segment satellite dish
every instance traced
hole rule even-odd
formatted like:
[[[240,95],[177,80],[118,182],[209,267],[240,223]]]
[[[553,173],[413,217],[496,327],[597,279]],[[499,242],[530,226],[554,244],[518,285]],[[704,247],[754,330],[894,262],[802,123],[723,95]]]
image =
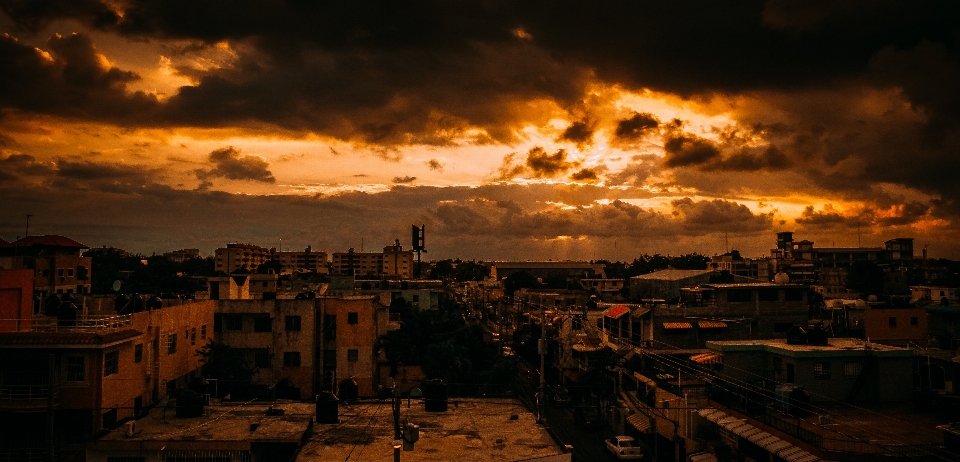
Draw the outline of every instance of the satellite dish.
[[[776,274],[774,278],[774,282],[778,284],[788,284],[790,279],[788,274],[781,272]]]
[[[112,285],[112,289],[114,292],[118,292],[120,289],[121,285],[121,281],[116,279]]]

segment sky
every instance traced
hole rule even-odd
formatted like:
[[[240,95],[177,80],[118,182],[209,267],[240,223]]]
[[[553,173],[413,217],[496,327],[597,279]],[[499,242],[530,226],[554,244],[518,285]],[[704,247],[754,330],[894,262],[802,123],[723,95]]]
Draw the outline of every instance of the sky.
[[[146,255],[193,247],[208,255],[231,241],[292,250],[378,251],[398,239],[408,249],[412,224],[425,226],[426,258],[631,260],[642,254],[717,254],[736,249],[746,256],[768,256],[781,230],[822,247],[881,247],[888,238],[910,237],[933,258],[960,258],[960,3],[909,0],[649,1],[244,1],[0,0],[0,237],[11,241],[28,233],[64,235],[92,247],[110,246]]]

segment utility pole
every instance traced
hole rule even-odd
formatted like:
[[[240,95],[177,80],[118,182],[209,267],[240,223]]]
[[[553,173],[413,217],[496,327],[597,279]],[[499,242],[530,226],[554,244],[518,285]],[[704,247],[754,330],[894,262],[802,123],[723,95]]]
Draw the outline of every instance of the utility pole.
[[[30,219],[32,216],[32,214],[26,214],[26,227],[24,237],[25,238],[29,236],[29,223]]]
[[[400,453],[402,446],[402,437],[400,423],[400,404],[401,406],[399,390],[394,383],[393,403],[394,428],[395,430],[394,434],[395,438],[393,443],[394,455],[394,462],[400,462]]]

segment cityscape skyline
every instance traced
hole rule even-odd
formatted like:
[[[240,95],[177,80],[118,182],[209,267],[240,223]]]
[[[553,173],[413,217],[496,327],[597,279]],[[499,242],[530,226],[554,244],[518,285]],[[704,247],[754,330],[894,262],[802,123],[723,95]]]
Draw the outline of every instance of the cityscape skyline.
[[[229,242],[337,252],[351,248],[377,251],[398,239],[408,248],[410,224],[426,226],[426,259],[510,259],[631,260],[641,254],[719,254],[736,249],[746,256],[769,255],[777,232],[788,231],[821,247],[881,247],[887,239],[909,237],[932,258],[960,259],[960,184],[955,177],[960,168],[960,6],[950,2],[824,3],[782,1],[687,4],[657,3],[599,5],[502,2],[298,5],[275,1],[223,11],[212,6],[90,0],[62,5],[0,1],[0,61],[7,70],[0,80],[0,237],[11,241],[24,234],[30,214],[30,234],[61,234],[93,247],[109,246],[147,255],[197,247],[206,255]]]

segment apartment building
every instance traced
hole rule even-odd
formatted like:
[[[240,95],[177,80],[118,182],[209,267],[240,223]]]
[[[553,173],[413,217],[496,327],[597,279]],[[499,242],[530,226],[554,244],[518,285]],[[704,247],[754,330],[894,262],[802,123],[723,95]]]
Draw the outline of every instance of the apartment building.
[[[360,278],[389,279],[413,279],[414,263],[414,252],[410,250],[404,250],[397,239],[394,245],[384,247],[382,252],[378,253],[372,252],[356,252],[352,247],[346,252],[332,253],[332,273],[338,275],[353,275]]]
[[[278,398],[303,399],[313,396],[324,390],[339,390],[344,381],[354,380],[359,396],[374,396],[378,383],[375,352],[376,339],[389,327],[388,307],[380,305],[376,297],[369,296],[342,296],[300,300],[219,300],[217,304],[214,328],[215,340],[241,350],[246,360],[257,369],[253,380],[258,385],[274,388]]]
[[[271,262],[279,263],[281,273],[286,274],[297,272],[312,272],[323,273],[327,272],[328,257],[326,252],[313,250],[309,245],[302,251],[279,251],[275,248],[267,248],[251,244],[229,243],[226,247],[217,249],[215,253],[215,269],[226,274],[230,274],[236,271],[241,271],[255,272],[260,265]]]
[[[213,321],[213,302],[201,302],[121,315],[113,313],[77,314],[75,308],[59,310],[60,317],[36,316],[24,321],[20,331],[0,333],[0,460],[67,460],[82,453],[87,442],[102,429],[111,429],[121,421],[135,416],[164,396],[185,385],[190,378],[198,374],[200,363],[195,351],[210,333]]]
[[[82,255],[89,247],[73,240],[59,235],[44,235],[42,236],[29,236],[10,243],[0,244],[0,269],[30,269],[34,271],[34,289],[45,294],[60,293],[90,293],[92,259]]]

